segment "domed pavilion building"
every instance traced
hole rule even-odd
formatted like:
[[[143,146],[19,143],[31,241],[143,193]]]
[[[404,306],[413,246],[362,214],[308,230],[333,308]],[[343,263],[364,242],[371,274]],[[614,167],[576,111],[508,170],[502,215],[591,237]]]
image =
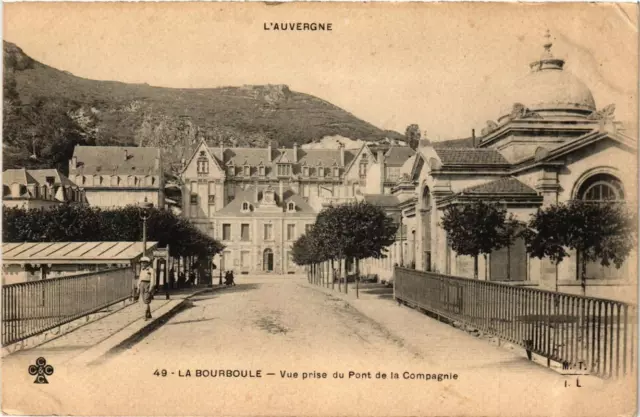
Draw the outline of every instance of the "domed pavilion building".
[[[546,42],[542,57],[530,64],[530,72],[515,84],[508,101],[511,106],[502,110],[495,121],[489,121],[480,134],[466,139],[427,144],[421,147],[409,166],[404,169],[404,188],[409,183],[415,187],[415,198],[403,205],[403,221],[411,226],[407,234],[410,240],[404,257],[407,265],[414,261],[417,269],[473,278],[473,258],[466,256],[458,256],[448,247],[446,233],[439,225],[445,208],[449,205],[480,200],[498,202],[503,205],[520,220],[527,221],[538,208],[574,199],[636,201],[637,143],[632,134],[614,119],[614,105],[598,108],[589,87],[565,69],[565,60],[553,56],[550,42]],[[482,256],[479,260],[479,279],[550,289],[566,292],[582,294],[576,254],[572,254],[557,267],[549,261],[530,258],[526,253],[524,243],[521,239],[509,247],[490,254],[485,262]],[[598,263],[588,264],[586,295],[628,300],[635,296],[635,259],[630,259],[620,269],[603,267]]]

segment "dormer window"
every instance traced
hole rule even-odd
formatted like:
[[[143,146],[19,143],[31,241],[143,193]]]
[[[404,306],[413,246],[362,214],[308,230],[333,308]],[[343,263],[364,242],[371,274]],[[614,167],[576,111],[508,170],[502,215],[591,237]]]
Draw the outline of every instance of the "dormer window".
[[[319,177],[323,177],[325,176],[325,172],[323,167],[321,166],[320,165],[317,169],[318,178]]]
[[[291,202],[290,201],[287,205],[287,211],[291,212],[295,212],[295,203]]]
[[[333,176],[335,177],[339,177],[339,169],[338,167],[334,167],[333,170]]]
[[[306,177],[310,176],[309,175],[309,167],[307,166],[303,166],[303,175]]]
[[[232,164],[227,166],[227,175],[232,176],[236,175],[235,174],[235,166]]]
[[[197,173],[200,174],[208,174],[209,172],[209,162],[207,157],[205,151],[201,151],[197,160]]]
[[[277,167],[277,172],[278,176],[290,176],[291,172],[291,165],[289,164],[278,164]]]
[[[250,210],[250,206],[248,202],[247,203],[246,201],[242,203],[242,212],[248,212]]]
[[[265,176],[265,166],[261,165],[258,167],[259,175],[261,176]]]
[[[243,175],[246,177],[250,176],[250,166],[248,165],[244,165],[243,168]]]

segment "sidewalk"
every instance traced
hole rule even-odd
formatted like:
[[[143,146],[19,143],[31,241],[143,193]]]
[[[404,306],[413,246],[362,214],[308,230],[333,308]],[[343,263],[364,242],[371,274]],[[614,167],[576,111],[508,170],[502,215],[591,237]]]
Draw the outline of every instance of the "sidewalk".
[[[87,365],[98,360],[110,351],[142,335],[161,324],[172,314],[184,306],[186,301],[196,295],[206,292],[215,291],[220,288],[216,285],[211,288],[199,288],[187,289],[170,294],[171,300],[165,300],[165,293],[158,293],[151,303],[152,319],[148,321],[144,320],[145,305],[140,302],[129,305],[113,313],[89,323],[50,341],[30,349],[21,350],[3,358],[3,362],[19,361],[26,356],[30,358],[44,357],[48,360],[60,364]]]
[[[475,336],[463,330],[429,317],[421,312],[396,303],[393,298],[393,289],[384,287],[378,284],[361,284],[358,298],[356,298],[356,285],[350,282],[348,294],[344,294],[344,283],[339,293],[337,282],[334,289],[311,284],[305,281],[303,285],[324,292],[332,297],[340,298],[366,316],[379,324],[404,341],[406,348],[423,357],[426,363],[435,366],[445,364],[453,369],[466,369],[492,377],[517,373],[525,374],[539,381],[556,384],[566,377],[546,367],[546,360],[542,363],[528,360],[525,351],[521,347],[504,344],[498,347],[497,338],[492,337],[488,338]],[[599,386],[604,382],[595,376],[580,376],[580,380],[584,385]]]

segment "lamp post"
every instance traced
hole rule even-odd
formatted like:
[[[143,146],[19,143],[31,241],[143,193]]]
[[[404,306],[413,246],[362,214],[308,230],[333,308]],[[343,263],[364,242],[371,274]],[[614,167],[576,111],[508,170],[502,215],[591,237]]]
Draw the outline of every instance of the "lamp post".
[[[147,197],[145,197],[144,202],[140,203],[139,206],[140,213],[140,217],[143,221],[143,257],[146,253],[147,232],[146,223],[149,218],[151,214],[150,211],[154,204],[148,202]]]
[[[417,268],[416,267],[416,240],[415,235],[416,231],[414,230],[412,230],[412,239],[413,243],[412,256],[413,269]]]
[[[399,215],[399,221],[400,241],[400,245],[399,243],[400,249],[400,267],[404,267],[403,245],[403,233],[402,228],[403,224],[402,219],[402,212],[400,212]]]
[[[223,268],[224,263],[223,256],[223,252],[220,252],[220,266],[219,271],[220,269],[219,280],[219,285],[222,286],[223,282],[222,270]]]

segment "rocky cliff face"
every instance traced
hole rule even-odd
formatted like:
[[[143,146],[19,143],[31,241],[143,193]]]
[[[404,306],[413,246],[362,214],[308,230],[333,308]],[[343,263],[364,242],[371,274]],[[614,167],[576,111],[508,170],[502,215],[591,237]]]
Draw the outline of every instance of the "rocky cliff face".
[[[403,138],[399,133],[384,131],[317,97],[292,91],[285,85],[270,85],[231,87],[204,89],[181,89],[154,87],[144,84],[132,84],[84,79],[48,66],[32,59],[14,44],[4,42],[4,163],[5,168],[22,166],[33,167],[56,166],[65,167],[74,144],[161,146],[165,151],[167,167],[178,167],[180,159],[188,157],[197,143],[203,138],[211,143],[241,146],[265,146],[269,140],[287,146],[312,142],[326,136],[338,135],[354,139],[379,140],[386,137]]]

